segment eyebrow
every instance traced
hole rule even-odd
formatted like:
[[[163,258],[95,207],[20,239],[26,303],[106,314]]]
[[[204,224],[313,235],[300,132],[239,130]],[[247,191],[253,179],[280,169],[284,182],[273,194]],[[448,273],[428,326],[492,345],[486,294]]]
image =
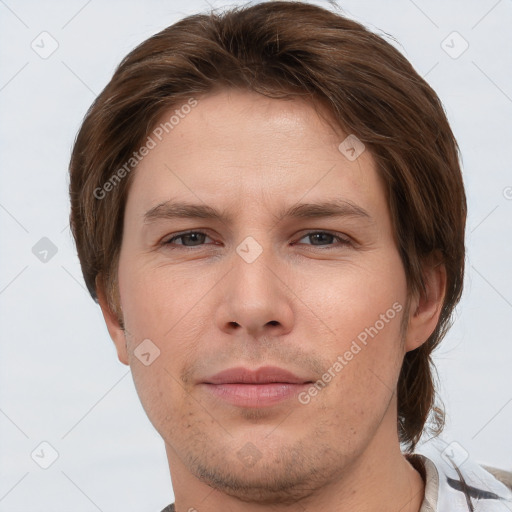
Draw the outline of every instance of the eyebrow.
[[[163,202],[148,210],[144,215],[143,219],[145,224],[151,223],[159,220],[182,219],[188,218],[193,219],[209,219],[216,220],[226,223],[231,223],[235,216],[229,214],[225,211],[221,211],[205,204],[196,204],[172,200]],[[288,207],[281,211],[278,216],[281,220],[285,218],[317,218],[340,217],[355,217],[371,219],[370,215],[366,210],[350,201],[341,199],[335,199],[316,203],[302,203]]]

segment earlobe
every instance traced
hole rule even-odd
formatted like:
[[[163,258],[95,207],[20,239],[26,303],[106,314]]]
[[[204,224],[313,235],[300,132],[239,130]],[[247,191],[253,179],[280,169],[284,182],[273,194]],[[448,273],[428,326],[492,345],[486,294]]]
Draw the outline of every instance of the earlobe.
[[[115,344],[119,360],[121,362],[126,365],[129,365],[126,343],[125,332],[118,318],[117,314],[113,311],[108,303],[102,280],[99,275],[96,278],[96,289],[98,300],[107,328],[111,338]]]
[[[418,293],[411,303],[405,347],[406,351],[408,352],[417,348],[427,341],[436,328],[438,323],[446,292],[446,269],[444,263],[436,262],[431,262],[425,265],[423,274],[425,289]]]

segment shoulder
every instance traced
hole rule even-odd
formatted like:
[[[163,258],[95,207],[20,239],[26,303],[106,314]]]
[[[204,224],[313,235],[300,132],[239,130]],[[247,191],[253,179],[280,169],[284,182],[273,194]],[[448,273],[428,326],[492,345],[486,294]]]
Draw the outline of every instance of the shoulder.
[[[488,466],[482,465],[483,468],[491,474],[498,480],[511,490],[512,490],[512,472]]]
[[[428,449],[425,445],[423,453],[411,454],[405,457],[421,472],[425,482],[425,498],[420,512],[430,512],[435,511],[444,512],[467,511],[467,504],[478,502],[481,512],[488,512],[495,511],[497,503],[512,503],[512,472],[481,464],[472,459],[467,452],[450,450],[439,451],[435,449]]]

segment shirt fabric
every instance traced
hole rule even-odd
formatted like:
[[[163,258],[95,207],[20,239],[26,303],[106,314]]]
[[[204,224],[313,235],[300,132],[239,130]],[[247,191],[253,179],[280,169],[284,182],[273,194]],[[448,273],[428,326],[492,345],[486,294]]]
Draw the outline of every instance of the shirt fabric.
[[[425,495],[419,512],[510,512],[512,508],[512,488],[507,486],[471,458],[461,445],[455,442],[448,445],[439,440],[434,440],[424,445],[418,449],[417,453],[405,456],[409,461],[423,476],[425,483]],[[510,486],[511,473],[501,472]]]
[[[499,472],[508,480],[508,487],[480,465],[473,461],[461,446],[457,443],[452,443],[444,446],[436,441],[432,441],[419,449],[417,453],[405,455],[406,459],[419,471],[425,483],[425,492],[423,501],[419,512],[512,512],[512,474],[507,472]],[[173,503],[165,508],[161,512],[176,512]]]

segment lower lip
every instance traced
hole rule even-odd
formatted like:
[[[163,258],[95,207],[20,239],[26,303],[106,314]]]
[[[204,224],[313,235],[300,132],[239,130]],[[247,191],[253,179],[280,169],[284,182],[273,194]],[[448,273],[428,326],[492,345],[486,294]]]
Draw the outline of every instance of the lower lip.
[[[234,405],[245,407],[258,408],[270,406],[291,398],[298,395],[301,391],[307,388],[310,384],[275,383],[261,384],[242,384],[238,383],[224,384],[216,384],[204,383],[205,388],[211,393],[220,398]]]

